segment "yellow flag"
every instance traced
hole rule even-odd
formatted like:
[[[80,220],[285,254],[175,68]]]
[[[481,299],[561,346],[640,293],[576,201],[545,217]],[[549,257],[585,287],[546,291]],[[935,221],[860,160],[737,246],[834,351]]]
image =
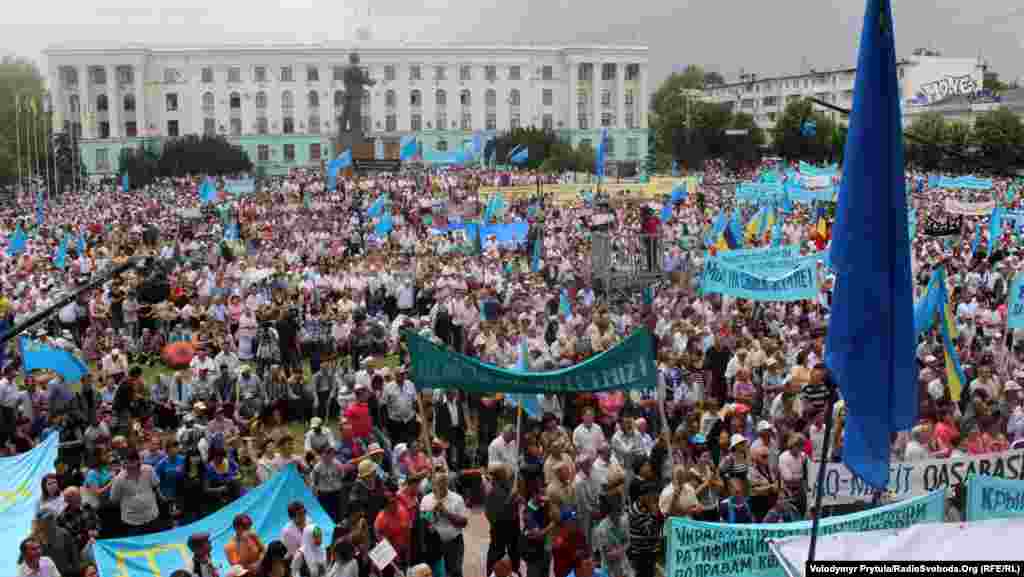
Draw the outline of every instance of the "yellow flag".
[[[34,116],[38,114],[38,107],[37,98],[33,95],[29,100],[29,106]]]

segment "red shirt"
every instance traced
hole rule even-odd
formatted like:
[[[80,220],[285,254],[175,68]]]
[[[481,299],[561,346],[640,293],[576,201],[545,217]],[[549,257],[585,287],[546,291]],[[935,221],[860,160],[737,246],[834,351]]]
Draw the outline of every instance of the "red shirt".
[[[352,428],[354,437],[359,438],[368,438],[372,436],[372,431],[373,425],[372,420],[367,403],[358,402],[350,405],[345,411],[345,418]]]
[[[385,538],[391,543],[400,554],[408,552],[410,547],[412,522],[409,510],[399,501],[393,510],[385,509],[380,511],[375,519],[374,526],[376,534]]]

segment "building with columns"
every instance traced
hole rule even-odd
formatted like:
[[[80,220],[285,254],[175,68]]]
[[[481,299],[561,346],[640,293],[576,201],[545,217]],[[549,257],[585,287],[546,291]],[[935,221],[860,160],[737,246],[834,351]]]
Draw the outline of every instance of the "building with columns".
[[[185,47],[51,48],[46,51],[56,130],[80,134],[82,160],[91,175],[116,174],[121,150],[188,134],[220,134],[244,148],[258,168],[269,174],[281,174],[294,167],[317,166],[330,154],[344,98],[343,71],[354,48],[375,83],[363,98],[363,128],[381,149],[408,134],[416,134],[425,149],[443,151],[469,145],[476,131],[500,132],[528,126],[550,129],[573,144],[596,143],[601,127],[609,128],[608,159],[624,174],[631,174],[647,155],[648,99],[648,48],[644,46],[393,44],[366,42],[355,48],[329,45],[273,45]]]

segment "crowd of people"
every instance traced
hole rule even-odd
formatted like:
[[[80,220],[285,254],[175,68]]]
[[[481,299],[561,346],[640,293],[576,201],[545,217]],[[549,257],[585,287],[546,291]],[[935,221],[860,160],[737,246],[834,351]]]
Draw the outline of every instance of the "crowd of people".
[[[260,192],[201,206],[195,179],[173,179],[128,192],[103,184],[79,194],[49,196],[37,216],[34,196],[2,211],[2,232],[29,231],[25,251],[2,257],[0,312],[8,329],[129,258],[149,257],[147,269],[128,272],[62,306],[31,338],[78,354],[92,369],[79,383],[67,383],[53,370],[21,374],[17,346],[4,351],[0,399],[3,454],[26,452],[53,431],[63,445],[55,474],[47,475],[33,531],[20,545],[19,577],[95,576],[95,539],[148,534],[192,522],[212,513],[289,465],[297,468],[336,527],[315,527],[300,501],[289,505],[289,524],[267,544],[254,532],[251,517],[239,515],[224,554],[231,566],[214,567],[209,534],[192,535],[187,576],[349,577],[368,574],[461,577],[467,554],[464,534],[478,506],[491,527],[484,575],[654,577],[663,552],[662,524],[671,515],[732,523],[779,523],[808,518],[807,463],[822,460],[827,391],[823,355],[832,280],[823,265],[819,298],[793,303],[751,302],[697,292],[705,232],[716,214],[734,209],[732,189],[715,183],[752,178],[765,165],[734,172],[713,161],[704,167],[702,184],[663,221],[640,191],[512,198],[494,216],[500,223],[530,222],[528,242],[503,243],[490,236],[475,246],[449,226],[485,212],[480,186],[566,180],[478,170],[340,178],[337,190],[327,190],[316,171],[263,180]],[[1019,265],[1016,231],[998,230],[992,255],[971,244],[976,219],[968,218],[958,239],[930,238],[920,226],[913,240],[915,276],[922,291],[934,266],[945,265],[961,331],[956,344],[968,381],[959,403],[947,383],[941,339],[930,333],[919,342],[921,424],[893,439],[893,458],[906,461],[1006,451],[1024,441],[1024,352],[1006,326],[1008,287]],[[509,399],[500,394],[466,394],[455,381],[445,390],[419,391],[411,380],[402,331],[413,331],[453,350],[505,368],[524,361],[532,371],[565,368],[611,348],[641,326],[653,332],[663,400],[653,390],[543,395],[519,428]],[[591,280],[592,226],[598,214],[610,214],[613,248],[645,233],[660,238],[655,269],[665,273],[650,299],[613,299]],[[781,240],[810,254],[825,246],[814,208],[797,204],[785,218]],[[912,196],[920,221],[942,214],[946,198],[982,199],[959,191],[925,189]],[[399,554],[395,565],[379,570],[367,553],[385,537]],[[828,461],[842,461],[844,411],[840,401]],[[385,193],[392,226],[383,233],[373,207]],[[983,198],[1004,198],[1011,182],[999,179]],[[53,260],[61,244],[67,247],[62,269]],[[745,238],[747,247],[769,245],[767,238]]]

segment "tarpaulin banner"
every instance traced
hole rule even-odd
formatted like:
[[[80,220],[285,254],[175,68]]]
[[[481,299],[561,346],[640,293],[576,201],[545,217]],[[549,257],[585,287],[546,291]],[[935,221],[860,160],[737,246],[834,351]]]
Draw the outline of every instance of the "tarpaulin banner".
[[[6,545],[0,549],[0,574],[9,575],[17,575],[19,551],[18,544],[28,536],[42,496],[42,479],[48,474],[55,472],[55,462],[58,456],[59,438],[58,433],[51,433],[43,442],[30,451],[11,457],[0,458],[0,532]]]
[[[1024,481],[1003,479],[986,475],[979,475],[971,478],[968,483],[967,492],[967,520],[971,522],[1007,518],[1019,518],[1024,517]]]
[[[776,524],[731,524],[702,522],[674,516],[666,526],[668,544],[666,577],[785,577],[786,573],[766,541],[810,534],[811,521]],[[938,491],[910,500],[856,513],[825,518],[820,521],[819,535],[824,536],[840,533],[851,533],[902,528],[921,523],[941,522],[944,517],[944,492]]]
[[[225,180],[225,191],[230,194],[238,195],[255,193],[255,179],[250,178],[248,179],[229,179]]]
[[[973,203],[961,202],[954,199],[947,199],[945,206],[947,212],[953,214],[972,216],[985,216],[990,214],[997,204],[993,201],[989,201]]]
[[[185,568],[192,555],[187,546],[189,536],[198,533],[209,532],[214,566],[222,567],[221,575],[230,567],[224,553],[224,547],[235,534],[231,524],[235,516],[244,513],[250,516],[253,522],[253,529],[264,543],[279,539],[282,530],[289,520],[287,510],[289,504],[294,501],[302,502],[307,512],[307,521],[320,527],[324,533],[323,542],[330,543],[334,525],[292,464],[269,480],[229,505],[194,523],[163,532],[130,538],[101,540],[95,543],[94,554],[101,577],[167,577],[175,571]]]
[[[891,462],[890,467],[890,481],[888,492],[890,498],[900,500],[923,495],[935,490],[950,489],[967,481],[970,476],[981,474],[1013,480],[1020,480],[1024,471],[1024,449],[1004,452],[947,459],[933,459],[910,462]],[[827,505],[850,503],[858,501],[870,501],[873,496],[871,489],[842,464],[831,462],[826,469],[823,503]],[[814,480],[808,488],[808,497],[813,498],[820,463],[808,463],[808,479]]]
[[[637,331],[613,348],[592,357],[581,363],[559,370],[543,372],[523,372],[499,367],[462,354],[452,352],[414,333],[403,332],[411,357],[411,379],[420,389],[433,389],[458,388],[469,393],[492,392],[515,393],[567,393],[648,388],[656,388],[657,382],[652,336],[645,328]]]
[[[818,296],[819,288],[817,270],[819,256],[793,258],[793,267],[786,272],[768,263],[751,263],[747,271],[740,267],[727,264],[716,257],[709,258],[705,263],[701,281],[701,290],[705,293],[717,293],[738,298],[761,301],[781,302],[813,299]]]

